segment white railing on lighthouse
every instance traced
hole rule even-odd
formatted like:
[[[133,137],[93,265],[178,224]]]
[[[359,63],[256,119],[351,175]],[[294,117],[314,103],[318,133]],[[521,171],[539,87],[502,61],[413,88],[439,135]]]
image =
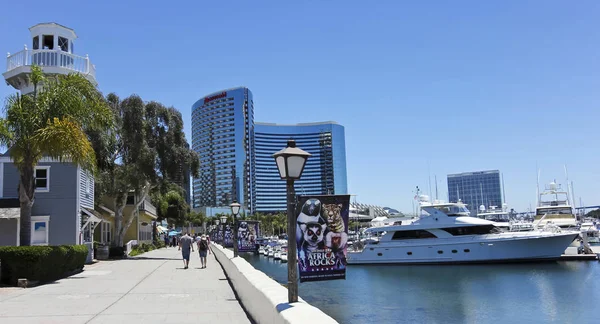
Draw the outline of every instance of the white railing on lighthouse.
[[[30,66],[34,64],[44,67],[45,66],[58,67],[67,69],[77,73],[88,74],[95,77],[95,67],[89,61],[89,57],[84,57],[61,51],[53,50],[25,50],[7,56],[7,72],[22,66]]]

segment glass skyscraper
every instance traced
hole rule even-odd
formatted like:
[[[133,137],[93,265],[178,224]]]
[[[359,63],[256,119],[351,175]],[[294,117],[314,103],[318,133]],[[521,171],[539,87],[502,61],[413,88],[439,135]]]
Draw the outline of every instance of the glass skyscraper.
[[[484,205],[487,210],[491,206],[502,207],[503,201],[500,174],[499,170],[492,170],[488,171],[471,172],[456,174],[450,174],[447,177],[449,202],[457,202],[459,198],[463,203],[467,204],[467,208],[471,211],[471,216],[476,216],[480,205]]]
[[[200,155],[200,178],[193,180],[193,207],[225,207],[234,201],[240,202],[247,211],[252,212],[256,201],[254,183],[254,149],[253,136],[254,132],[253,97],[251,91],[245,87],[240,87],[220,91],[207,95],[192,105],[192,149]]]
[[[277,167],[273,158],[273,154],[286,147],[288,139],[294,139],[298,147],[311,154],[304,169],[301,179],[295,182],[296,193],[304,195],[347,194],[347,181],[345,143],[345,134],[344,127],[334,122],[310,123],[290,125],[284,125],[256,122],[254,129],[256,164],[256,212],[273,212],[286,210],[286,182],[280,179]]]

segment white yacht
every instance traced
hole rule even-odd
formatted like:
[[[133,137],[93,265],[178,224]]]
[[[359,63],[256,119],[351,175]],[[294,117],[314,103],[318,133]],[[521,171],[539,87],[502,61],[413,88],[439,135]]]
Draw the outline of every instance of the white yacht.
[[[564,191],[554,182],[547,185],[544,191],[539,194],[538,200],[538,204],[534,221],[535,226],[542,227],[548,223],[552,223],[562,228],[575,227],[577,224],[577,220],[572,207],[569,202],[569,195],[568,191]]]
[[[281,248],[280,246],[276,246],[273,253],[273,257],[275,260],[279,260],[281,255]]]
[[[268,251],[267,252],[267,256],[270,257],[274,257],[274,251],[273,247],[269,247]]]
[[[264,246],[261,245],[258,250],[258,254],[260,255],[264,255],[265,250]]]
[[[496,227],[503,231],[510,231],[511,224],[510,223],[510,216],[506,209],[506,205],[501,209],[497,209],[497,206],[490,206],[487,210],[484,205],[481,205],[479,209],[480,212],[476,215],[480,218],[493,222]]]
[[[580,229],[581,233],[586,235],[588,243],[600,243],[600,230],[598,229],[598,225],[591,222],[585,222],[581,224]]]
[[[348,264],[406,263],[405,264],[446,263],[477,263],[546,260],[554,260],[559,258],[570,244],[578,235],[576,231],[546,232],[541,231],[521,232],[501,232],[492,221],[471,217],[464,203],[421,203],[421,208],[425,213],[416,221],[407,225],[395,225],[369,228],[367,232],[377,236],[355,243],[360,248],[347,253]]]
[[[282,251],[280,257],[281,262],[285,263],[286,262],[288,261],[287,253],[286,251]]]

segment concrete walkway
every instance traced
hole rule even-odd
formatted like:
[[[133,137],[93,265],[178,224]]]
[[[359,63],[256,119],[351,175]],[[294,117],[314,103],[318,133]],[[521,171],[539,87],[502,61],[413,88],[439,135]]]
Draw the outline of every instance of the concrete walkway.
[[[234,294],[221,267],[211,253],[208,257],[208,267],[201,270],[197,252],[193,253],[189,269],[184,270],[180,252],[175,248],[162,249],[146,253],[136,258],[116,261],[103,261],[86,267],[83,273],[49,284],[27,289],[0,288],[0,324],[17,323],[109,323],[114,324],[137,323],[212,323],[251,323]]]

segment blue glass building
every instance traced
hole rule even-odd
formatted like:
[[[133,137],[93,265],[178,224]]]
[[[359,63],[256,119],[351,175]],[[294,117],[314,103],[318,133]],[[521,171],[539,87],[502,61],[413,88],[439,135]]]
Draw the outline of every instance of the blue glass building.
[[[198,100],[192,107],[192,149],[200,155],[200,178],[193,180],[193,199],[192,204],[193,208],[208,207],[224,207],[236,200],[248,211],[252,214],[255,203],[254,172],[254,149],[253,138],[254,118],[253,99],[251,91],[244,86],[212,93]]]
[[[471,211],[471,216],[476,216],[479,205],[484,205],[486,209],[491,206],[502,207],[503,201],[500,174],[499,170],[492,170],[488,171],[470,172],[456,174],[451,174],[447,175],[448,193],[449,202],[457,202],[459,198],[463,202],[467,204],[467,208]]]
[[[344,127],[334,122],[311,123],[290,125],[283,125],[256,122],[254,129],[256,172],[256,204],[255,211],[265,213],[286,210],[286,186],[285,181],[281,180],[273,157],[274,153],[286,147],[288,139],[294,139],[299,148],[311,153],[304,170],[301,179],[295,182],[296,193],[305,195],[312,194],[316,195],[327,194],[347,194],[347,181]]]

